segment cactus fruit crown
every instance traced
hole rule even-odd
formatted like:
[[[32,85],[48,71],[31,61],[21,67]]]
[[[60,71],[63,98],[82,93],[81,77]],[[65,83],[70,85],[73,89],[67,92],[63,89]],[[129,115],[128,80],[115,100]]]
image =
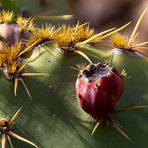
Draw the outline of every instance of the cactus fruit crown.
[[[138,20],[132,33],[129,39],[128,36],[124,35],[120,33],[116,33],[111,36],[111,40],[112,44],[113,47],[119,49],[123,49],[123,51],[132,52],[137,52],[145,56],[146,58],[147,56],[145,54],[138,50],[136,49],[141,49],[144,45],[148,44],[148,41],[136,44],[134,44],[134,40],[136,39],[139,34],[139,32],[137,32],[138,29],[142,20],[142,19],[144,16],[148,8],[146,8],[141,15]]]
[[[21,110],[21,108],[11,117],[13,118],[7,119],[0,119],[0,131],[2,138],[2,148],[5,148],[6,143],[6,139],[8,139],[9,142],[11,147],[13,147],[10,137],[11,136],[19,140],[29,144],[37,148],[39,147],[35,145],[35,144],[28,140],[16,134],[11,130],[13,130],[14,122],[16,118]]]
[[[110,75],[112,66],[110,65],[104,65],[100,63],[96,64],[91,64],[86,67],[82,72],[82,75],[79,75],[79,77],[83,77],[83,79],[90,83],[90,82],[97,81],[97,80],[109,75]]]

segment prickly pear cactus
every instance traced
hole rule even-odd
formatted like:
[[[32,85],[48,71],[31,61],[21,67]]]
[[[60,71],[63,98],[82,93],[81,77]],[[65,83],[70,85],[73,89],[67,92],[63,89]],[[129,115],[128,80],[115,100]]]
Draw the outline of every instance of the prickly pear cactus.
[[[120,144],[120,148],[143,147],[143,148],[147,146],[148,127],[147,110],[144,106],[148,105],[148,95],[146,90],[148,77],[147,64],[147,58],[143,58],[131,57],[125,54],[118,56],[110,50],[95,48],[95,43],[113,35],[128,26],[129,23],[118,29],[112,28],[98,34],[86,24],[80,24],[78,23],[74,26],[63,26],[60,28],[56,28],[50,25],[45,27],[39,28],[33,25],[32,19],[25,21],[26,25],[20,29],[22,25],[17,22],[10,23],[9,25],[17,26],[19,33],[26,32],[28,37],[19,38],[19,40],[12,45],[3,46],[5,48],[0,51],[1,76],[0,81],[1,85],[0,94],[1,119],[7,115],[10,115],[9,124],[13,119],[13,113],[22,106],[22,111],[17,114],[17,119],[13,129],[15,132],[41,148],[49,148],[53,147],[58,148],[63,148],[67,147],[76,148],[98,148],[96,147],[107,148],[118,147]],[[126,111],[141,108],[145,109],[136,110],[129,112],[114,114],[113,118],[121,123],[126,128],[123,133],[122,128],[117,122],[114,129],[105,122],[96,130],[92,137],[91,133],[94,128],[95,123],[89,120],[90,116],[81,109],[77,101],[75,86],[76,79],[80,70],[80,65],[86,66],[93,63],[103,62],[105,60],[117,67],[124,77],[124,93],[117,107],[120,108],[125,108]],[[11,138],[14,147],[28,148],[32,145],[27,144],[25,140],[17,138],[23,142]],[[4,136],[11,133],[11,129],[8,125],[6,130],[1,130],[3,148],[5,143]],[[126,78],[126,74],[122,71],[124,68],[132,78]],[[5,146],[9,148],[9,141]],[[7,42],[1,42],[5,45]],[[130,141],[133,141],[137,144],[134,144]],[[126,108],[132,106],[134,108]],[[3,135],[2,131],[6,131]],[[9,138],[6,136],[7,142]],[[6,39],[2,36],[5,41]],[[32,26],[30,30],[28,29]]]

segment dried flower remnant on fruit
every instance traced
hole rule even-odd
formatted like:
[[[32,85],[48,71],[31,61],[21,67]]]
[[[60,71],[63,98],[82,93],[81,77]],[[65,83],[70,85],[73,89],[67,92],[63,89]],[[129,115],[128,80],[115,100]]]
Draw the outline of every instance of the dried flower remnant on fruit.
[[[147,56],[143,54],[140,50],[143,49],[143,45],[144,47],[147,43],[148,45],[148,41],[136,44],[134,44],[135,39],[136,39],[139,34],[139,32],[137,31],[145,14],[148,8],[146,8],[141,15],[138,20],[136,24],[130,37],[120,34],[122,33],[117,33],[112,36],[111,38],[112,46],[117,49],[123,49],[123,51],[128,53],[129,52],[136,52],[141,54],[147,57]]]
[[[111,118],[111,114],[118,112],[122,112],[130,110],[143,108],[145,106],[136,106],[118,110],[115,107],[117,103],[118,103],[122,96],[124,87],[123,78],[126,74],[125,70],[122,70],[121,74],[118,72],[116,68],[109,64],[104,64],[99,63],[95,64],[91,64],[87,65],[77,66],[80,70],[77,78],[75,87],[78,101],[82,109],[86,112],[95,120],[96,124],[96,125],[92,131],[93,135],[95,131],[102,121],[104,120],[108,122],[111,125],[121,134],[126,138],[131,141],[131,140],[121,127],[116,121]]]
[[[21,107],[12,117],[7,119],[6,117],[6,119],[4,118],[0,119],[0,131],[2,138],[2,148],[5,148],[6,146],[6,140],[8,139],[10,146],[13,147],[12,142],[10,137],[12,137],[24,142],[29,144],[37,148],[39,147],[30,141],[18,135],[13,132],[14,122],[16,118],[21,110]]]

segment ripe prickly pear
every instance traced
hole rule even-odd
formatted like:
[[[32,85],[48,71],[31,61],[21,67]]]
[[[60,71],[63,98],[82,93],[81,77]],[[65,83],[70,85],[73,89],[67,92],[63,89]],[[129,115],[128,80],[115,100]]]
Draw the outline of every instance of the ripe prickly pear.
[[[119,132],[129,140],[132,141],[128,136],[122,129],[121,125],[111,118],[111,114],[119,112],[124,112],[130,110],[142,108],[145,106],[135,106],[124,109],[117,110],[115,107],[116,105],[119,101],[123,93],[124,86],[123,81],[123,77],[126,76],[126,72],[123,70],[120,75],[116,68],[109,64],[103,64],[99,63],[97,64],[91,64],[87,66],[83,65],[79,67],[80,71],[76,81],[76,92],[80,106],[86,112],[96,121],[96,125],[93,130],[92,133],[93,134],[102,121],[103,120],[105,120],[111,125]]]
[[[115,105],[117,104],[121,97],[123,92],[123,78],[115,68],[108,64],[103,64],[100,63],[96,64],[91,64],[87,66],[87,67],[80,71],[79,75],[76,82],[76,91],[80,105],[83,109],[85,111],[93,117],[94,119],[99,120],[108,116],[109,113],[113,113],[114,111]]]

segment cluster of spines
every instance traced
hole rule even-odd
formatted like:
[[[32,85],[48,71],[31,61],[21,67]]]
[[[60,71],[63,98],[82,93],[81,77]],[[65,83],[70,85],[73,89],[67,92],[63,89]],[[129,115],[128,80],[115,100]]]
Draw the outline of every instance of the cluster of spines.
[[[25,30],[29,32],[33,32],[35,29],[34,19],[30,17],[31,18],[25,18],[21,16],[18,16],[16,22],[19,26],[20,30],[21,33],[24,29]]]
[[[22,46],[21,42],[19,42],[10,47],[6,47],[4,50],[0,51],[0,68],[2,73],[9,79],[14,81],[14,94],[16,95],[17,88],[18,84],[18,81],[21,81],[25,88],[30,98],[31,98],[31,96],[24,82],[23,77],[28,76],[43,76],[48,74],[38,73],[27,73],[26,74],[25,69],[28,63],[27,62],[23,63],[22,64],[21,58],[22,52],[24,53],[26,53],[22,51],[26,50],[22,48]]]
[[[13,24],[13,23],[18,25],[20,29],[20,32],[24,30],[26,30],[30,32],[34,31],[35,28],[34,19],[30,17],[31,18],[25,18],[21,16],[19,16],[15,18],[15,16],[13,12],[6,11],[2,10],[0,13],[0,24],[5,23]]]
[[[127,36],[125,36],[120,33],[115,33],[117,34],[112,35],[111,39],[112,41],[113,47],[121,49],[128,49],[128,46],[127,45],[129,40]]]
[[[2,23],[9,22],[9,23],[13,21],[14,19],[14,13],[12,12],[2,10],[0,13],[0,23]]]
[[[20,41],[13,43],[15,44],[9,45],[2,40],[4,40],[2,36],[1,39],[1,40],[4,44],[3,49],[0,50],[0,65],[1,73],[3,74],[9,79],[14,81],[14,94],[16,95],[17,88],[19,80],[20,81],[21,81],[26,91],[30,98],[32,98],[31,97],[30,93],[25,84],[23,78],[25,76],[42,76],[47,74],[39,73],[27,73],[26,74],[25,69],[27,65],[27,62],[24,63],[22,59],[22,56],[29,50],[33,49],[35,43],[32,45],[28,44],[28,45],[25,44],[25,40],[28,40],[26,39],[20,38]],[[33,21],[34,19],[30,17],[31,18],[24,18],[21,16],[19,16],[15,19],[14,20],[15,15],[11,12],[2,11],[0,14],[0,24],[9,22],[9,25],[19,27],[20,33],[24,31],[30,35],[26,38],[30,39],[32,34],[37,32],[36,29],[35,25]],[[45,36],[45,34],[43,35],[42,32],[48,32],[46,31],[48,30],[44,31],[43,29],[40,30],[43,30],[39,32],[41,35]]]
[[[12,137],[24,142],[29,144],[37,148],[39,147],[27,139],[20,136],[14,133],[13,129],[14,125],[14,122],[16,118],[21,110],[21,108],[10,118],[4,118],[0,119],[0,131],[2,138],[2,143],[1,141],[2,148],[5,148],[6,147],[6,143],[7,139],[9,143],[11,147],[12,148],[13,148],[13,145],[10,137]]]
[[[10,47],[6,46],[8,47],[5,46],[5,49],[1,51],[0,52],[0,56],[1,62],[0,64],[2,69],[6,70],[8,74],[9,73],[13,73],[15,72],[17,68],[17,64],[16,64],[18,60],[18,56],[17,58],[18,55],[21,51],[21,43],[18,43]]]
[[[27,31],[33,33],[29,36],[31,37],[25,41],[25,45],[28,46],[34,44],[34,47],[51,41],[52,39],[56,46],[57,46],[67,53],[68,50],[69,52],[72,48],[76,48],[79,46],[83,44],[90,43],[95,43],[108,37],[111,36],[111,39],[113,47],[117,48],[126,49],[131,49],[131,50],[144,45],[148,43],[148,42],[145,42],[134,45],[133,43],[137,36],[138,35],[137,30],[145,13],[146,13],[146,8],[140,17],[136,25],[130,38],[126,36],[119,33],[118,32],[120,31],[129,25],[130,24],[125,25],[125,27],[122,27],[118,29],[112,28],[98,34],[96,34],[95,30],[90,27],[88,23],[83,24],[79,24],[79,22],[74,26],[68,26],[64,25],[59,28],[56,29],[54,26],[50,25],[46,25],[41,27],[42,28],[36,27],[35,28],[35,24],[33,22],[34,19],[30,17],[29,19],[18,16],[15,23],[19,25],[20,31],[27,30]],[[14,19],[14,15],[13,13],[8,11],[9,12],[2,11],[0,15],[0,22],[12,22]]]
[[[50,40],[51,42],[54,36],[55,28],[55,27],[50,24],[48,25],[43,26],[40,28],[36,28],[32,33],[29,39],[24,41],[25,45],[28,47],[34,44],[33,48],[34,46],[34,48],[41,44],[43,44],[43,45],[50,42]]]
[[[148,8],[146,8],[141,15],[138,20],[136,24],[130,37],[129,37],[126,35],[120,34],[122,33],[117,33],[112,36],[111,39],[112,44],[113,48],[115,48],[122,49],[126,51],[127,49],[127,51],[129,50],[134,52],[138,52],[147,57],[147,55],[145,55],[141,52],[137,50],[137,48],[141,48],[147,44],[148,44],[148,41],[136,44],[134,42],[137,37],[139,34],[139,32],[137,31],[145,14]]]

